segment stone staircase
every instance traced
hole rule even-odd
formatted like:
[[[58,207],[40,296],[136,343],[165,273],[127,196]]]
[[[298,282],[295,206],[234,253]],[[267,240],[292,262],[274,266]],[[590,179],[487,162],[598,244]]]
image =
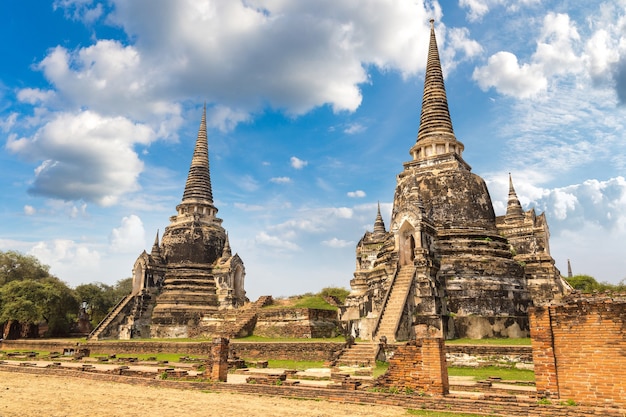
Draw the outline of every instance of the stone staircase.
[[[257,301],[242,308],[238,313],[234,321],[225,323],[220,331],[220,336],[231,338],[242,337],[248,328],[251,334],[253,328],[256,323],[258,310],[267,305],[272,304],[272,296],[261,296]]]
[[[385,336],[388,342],[396,342],[395,336],[401,319],[412,282],[413,276],[415,272],[415,268],[411,265],[406,265],[401,267],[396,276],[389,291],[384,307],[383,307],[376,331],[374,334],[374,340],[380,339],[380,337]]]
[[[351,345],[347,348],[343,350],[339,357],[335,360],[335,366],[354,366],[367,367],[369,366],[374,367],[376,363],[375,359],[378,352],[378,344],[367,342],[359,342]]]
[[[98,340],[99,335],[104,331],[107,327],[118,315],[134,297],[131,293],[120,300],[116,306],[109,313],[96,327],[89,335],[86,340]]]

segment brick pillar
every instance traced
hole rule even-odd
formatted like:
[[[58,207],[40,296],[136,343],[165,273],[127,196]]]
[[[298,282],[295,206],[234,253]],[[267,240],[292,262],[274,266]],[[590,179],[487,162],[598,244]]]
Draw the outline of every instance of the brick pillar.
[[[389,362],[389,368],[386,374],[380,377],[377,382],[382,386],[403,389],[407,388],[427,393],[444,395],[449,392],[449,386],[445,352],[445,346],[443,338],[427,338],[413,341],[398,347]]]
[[[422,349],[423,365],[424,373],[432,382],[433,393],[449,394],[449,384],[447,368],[445,342],[443,338],[428,338],[423,340]]]
[[[534,307],[529,309],[530,331],[536,386],[538,396],[554,398],[559,399],[559,385],[554,346],[554,338],[552,330],[551,316],[549,307]]]
[[[210,375],[210,379],[216,381],[226,382],[227,378],[228,370],[229,338],[216,337],[212,340],[211,351],[211,361],[212,365]]]

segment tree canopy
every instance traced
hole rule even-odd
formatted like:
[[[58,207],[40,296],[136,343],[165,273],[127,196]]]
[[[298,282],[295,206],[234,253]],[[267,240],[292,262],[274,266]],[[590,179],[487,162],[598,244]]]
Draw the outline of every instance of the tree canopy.
[[[617,291],[621,292],[626,291],[626,284],[623,279],[619,284],[612,284],[605,282],[599,282],[591,276],[587,275],[577,275],[570,277],[566,278],[567,282],[575,289],[583,292],[588,293],[596,291]]]
[[[113,286],[100,283],[84,284],[72,289],[56,277],[50,274],[48,266],[41,263],[37,258],[14,251],[0,251],[0,330],[3,324],[9,324],[9,327],[17,323],[25,329],[20,330],[21,334],[32,333],[28,329],[41,323],[47,324],[47,336],[64,336],[70,332],[75,322],[82,304],[90,315],[91,323],[95,326],[121,298],[131,292],[132,278],[121,279]],[[5,333],[14,331],[5,329]]]
[[[0,251],[0,286],[16,280],[38,280],[50,277],[49,267],[40,263],[36,257],[22,254],[16,251]]]

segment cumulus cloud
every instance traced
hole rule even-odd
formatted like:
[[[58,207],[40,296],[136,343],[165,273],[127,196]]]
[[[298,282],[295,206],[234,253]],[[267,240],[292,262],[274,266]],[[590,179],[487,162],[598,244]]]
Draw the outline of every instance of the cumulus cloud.
[[[35,178],[30,189],[33,194],[65,200],[79,200],[92,201],[104,206],[115,204],[121,195],[138,189],[137,179],[144,167],[133,147],[136,144],[149,144],[156,136],[149,127],[134,123],[124,117],[104,117],[89,110],[77,113],[58,113],[31,137],[10,138],[6,145],[9,150],[27,159],[42,161],[35,171]]]
[[[350,247],[354,245],[354,241],[347,241],[343,240],[333,237],[334,238],[328,240],[322,241],[322,244],[333,248],[342,248],[350,246]]]
[[[18,91],[17,99],[21,102],[32,104],[46,103],[47,102],[54,98],[56,94],[53,90],[44,90],[36,88],[25,88]]]
[[[101,3],[96,3],[94,6],[92,0],[55,0],[53,3],[54,10],[63,9],[65,13],[66,17],[84,22],[85,24],[90,24],[99,19],[103,14],[103,7]]]
[[[299,170],[303,168],[308,165],[308,161],[302,160],[294,156],[293,155],[290,159],[290,165],[295,169]]]
[[[347,196],[353,198],[363,198],[367,195],[366,194],[364,191],[360,190],[355,190],[357,191],[351,191],[347,193]]]
[[[24,208],[24,213],[29,216],[33,215],[36,213],[36,209],[32,206],[28,205],[25,205]]]
[[[476,68],[473,73],[472,78],[477,81],[482,90],[487,90],[493,86],[501,93],[521,98],[526,98],[534,96],[547,88],[547,80],[542,71],[542,68],[536,64],[519,64],[516,56],[509,52],[500,51],[489,58],[486,66]]]
[[[468,20],[473,21],[479,21],[494,8],[498,6],[506,6],[507,11],[515,11],[522,7],[538,3],[542,0],[521,0],[514,2],[508,2],[505,0],[459,0],[459,6],[468,9],[467,16]]]
[[[289,251],[297,251],[301,248],[296,244],[280,237],[267,234],[266,232],[261,232],[255,236],[255,242],[260,245],[267,246],[275,249]]]
[[[92,270],[98,269],[101,257],[100,253],[96,250],[91,249],[88,245],[65,239],[59,239],[47,242],[42,241],[35,244],[28,253],[38,258],[42,263],[50,266],[52,273],[63,279],[68,271],[83,270],[87,268]]]
[[[172,97],[199,95],[237,111],[253,111],[266,103],[275,108],[283,109],[292,114],[302,114],[315,107],[328,104],[336,111],[357,109],[361,101],[360,84],[368,81],[365,66],[372,64],[382,69],[397,69],[405,75],[414,74],[421,66],[426,46],[415,48],[426,32],[428,18],[441,16],[440,10],[427,8],[420,2],[403,2],[371,1],[366,6],[355,0],[336,2],[324,1],[313,4],[297,1],[275,2],[217,2],[182,0],[175,3],[163,3],[156,7],[149,0],[127,1],[115,0],[107,21],[120,26],[136,42],[128,52],[137,51],[137,64],[146,70],[137,87],[156,88]],[[76,1],[58,1],[58,7],[65,6],[70,13],[86,9]],[[127,80],[134,69],[129,66],[121,80]]]
[[[490,56],[486,65],[475,69],[472,77],[484,91],[492,87],[501,93],[523,99],[535,96],[548,88],[548,79],[554,76],[569,75],[580,73],[583,67],[584,57],[575,51],[580,49],[581,39],[575,24],[567,14],[559,14],[550,12],[544,17],[542,27],[539,34],[535,51],[527,63],[519,63],[517,56],[510,52],[501,51]]]
[[[118,253],[138,253],[145,249],[146,241],[146,236],[142,220],[137,216],[135,214],[122,218],[120,227],[113,229],[109,238],[111,251]]]

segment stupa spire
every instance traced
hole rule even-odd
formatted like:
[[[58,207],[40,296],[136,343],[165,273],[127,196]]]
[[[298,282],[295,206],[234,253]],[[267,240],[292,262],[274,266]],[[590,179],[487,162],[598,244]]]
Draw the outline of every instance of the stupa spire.
[[[378,201],[377,215],[375,220],[373,233],[376,235],[385,234],[386,232],[384,222],[381,215],[380,208],[380,204]]]
[[[448,136],[455,139],[450,115],[448,105],[440,59],[437,44],[434,27],[434,20],[430,19],[430,38],[429,49],[426,68],[419,130],[417,139],[418,141],[430,136]]]
[[[413,158],[413,165],[419,165],[423,163],[435,159],[440,163],[446,161],[456,161],[456,166],[468,170],[472,169],[461,159],[464,146],[455,136],[449,111],[443,75],[434,28],[434,20],[430,19],[430,40],[425,74],[420,123],[416,142],[409,151]]]
[[[573,276],[570,260],[569,258],[567,261],[567,276],[568,278],[572,278]]]
[[[524,213],[521,205],[514,188],[511,175],[509,172],[509,190],[507,208],[505,219],[506,222],[509,222],[523,220],[524,216]]]
[[[213,204],[208,151],[208,144],[206,124],[206,103],[203,109],[203,113],[193,155],[183,195],[182,203],[195,202]]]
[[[161,257],[161,252],[159,238],[159,231],[157,230],[156,236],[151,251],[151,256],[156,259],[160,259]]]

